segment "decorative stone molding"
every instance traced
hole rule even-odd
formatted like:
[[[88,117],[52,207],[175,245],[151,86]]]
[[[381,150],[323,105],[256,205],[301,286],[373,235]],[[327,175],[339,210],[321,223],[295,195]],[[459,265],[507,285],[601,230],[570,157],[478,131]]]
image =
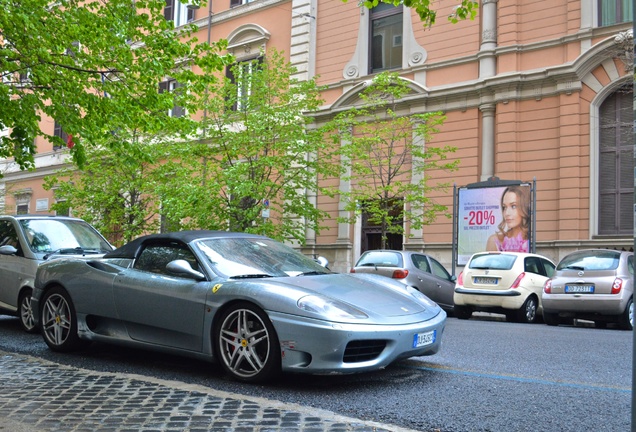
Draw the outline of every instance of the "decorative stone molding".
[[[232,53],[238,61],[251,57],[256,53],[259,53],[265,51],[266,45],[269,40],[271,35],[267,30],[260,26],[255,24],[247,24],[237,28],[229,34],[227,38],[228,42],[228,52]]]
[[[615,37],[614,41],[618,49],[617,56],[620,60],[624,63],[625,71],[633,70],[634,66],[634,44],[633,29],[618,33]]]

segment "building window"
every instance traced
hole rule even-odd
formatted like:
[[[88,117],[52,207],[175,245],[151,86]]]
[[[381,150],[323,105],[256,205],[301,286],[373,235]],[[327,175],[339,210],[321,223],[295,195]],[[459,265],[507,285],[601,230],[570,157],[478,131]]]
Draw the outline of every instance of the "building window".
[[[174,93],[178,96],[178,90],[182,85],[175,80],[167,80],[159,84],[159,93],[168,92]],[[181,117],[185,115],[185,109],[177,104],[177,99],[175,95],[175,98],[173,106],[168,113],[170,117]]]
[[[402,67],[402,46],[403,24],[403,10],[402,6],[395,6],[385,3],[380,3],[370,11],[369,42],[369,73],[373,73]]]
[[[232,107],[232,110],[237,111],[241,111],[248,108],[247,104],[252,91],[252,76],[254,71],[262,65],[264,59],[262,56],[257,58],[237,63],[228,67],[226,71],[226,75],[231,82],[235,84],[236,94],[231,96],[236,98]]]
[[[187,7],[187,4],[183,4],[177,0],[166,0],[166,5],[164,9],[164,16],[166,20],[174,22],[175,27],[181,26],[193,21],[194,17],[195,10]]]
[[[600,0],[598,5],[599,9],[599,26],[605,26],[632,21],[633,11],[633,5],[632,0]]]
[[[603,235],[632,235],[633,231],[634,164],[633,107],[632,84],[620,88],[605,100],[600,108],[599,143],[599,219],[598,234]]]
[[[63,129],[61,125],[56,121],[55,120],[54,127],[54,131],[53,135],[61,139],[64,144],[65,142],[68,146],[69,139],[68,135]],[[53,148],[54,151],[64,148],[64,146],[58,143],[54,143]]]
[[[255,0],[231,0],[230,2],[230,6],[233,7],[239,6],[245,4],[251,3],[251,2]]]
[[[28,214],[30,209],[29,206],[31,199],[32,195],[32,191],[29,187],[28,189],[22,190],[15,193],[14,194],[16,205],[16,214]]]

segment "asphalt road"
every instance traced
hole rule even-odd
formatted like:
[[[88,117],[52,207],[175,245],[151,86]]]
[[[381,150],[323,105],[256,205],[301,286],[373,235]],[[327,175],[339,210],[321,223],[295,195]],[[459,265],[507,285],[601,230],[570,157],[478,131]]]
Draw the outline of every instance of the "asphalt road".
[[[273,385],[249,385],[230,381],[212,364],[178,357],[95,344],[83,352],[63,355],[50,352],[39,335],[22,334],[16,319],[0,317],[0,349],[39,357],[71,366],[107,372],[130,373],[200,385],[237,394],[260,397],[327,410],[342,415],[429,432],[492,431],[502,432],[543,431],[630,431],[632,376],[632,332],[585,327],[550,327],[542,324],[530,325],[510,323],[488,317],[466,321],[448,318],[442,351],[434,356],[414,358],[395,364],[383,371],[367,374],[320,377],[289,374]]]

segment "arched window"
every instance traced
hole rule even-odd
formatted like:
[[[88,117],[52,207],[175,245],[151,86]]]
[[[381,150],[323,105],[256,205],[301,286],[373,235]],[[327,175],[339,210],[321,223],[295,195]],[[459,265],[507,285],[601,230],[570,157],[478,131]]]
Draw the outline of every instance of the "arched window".
[[[631,83],[618,89],[604,101],[600,108],[599,143],[599,218],[598,235],[631,235],[633,231],[634,177],[633,92]]]

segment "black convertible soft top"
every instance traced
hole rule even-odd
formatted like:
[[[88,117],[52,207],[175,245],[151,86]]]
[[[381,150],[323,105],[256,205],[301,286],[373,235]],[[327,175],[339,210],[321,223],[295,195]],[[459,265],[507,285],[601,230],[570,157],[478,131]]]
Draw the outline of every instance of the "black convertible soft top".
[[[262,236],[252,234],[222,231],[204,230],[191,230],[187,231],[182,231],[157,234],[152,234],[139,237],[124,245],[112,251],[105,254],[103,258],[123,258],[134,259],[142,245],[148,243],[176,241],[187,244],[197,239],[212,238],[249,237],[258,238],[262,238]]]

